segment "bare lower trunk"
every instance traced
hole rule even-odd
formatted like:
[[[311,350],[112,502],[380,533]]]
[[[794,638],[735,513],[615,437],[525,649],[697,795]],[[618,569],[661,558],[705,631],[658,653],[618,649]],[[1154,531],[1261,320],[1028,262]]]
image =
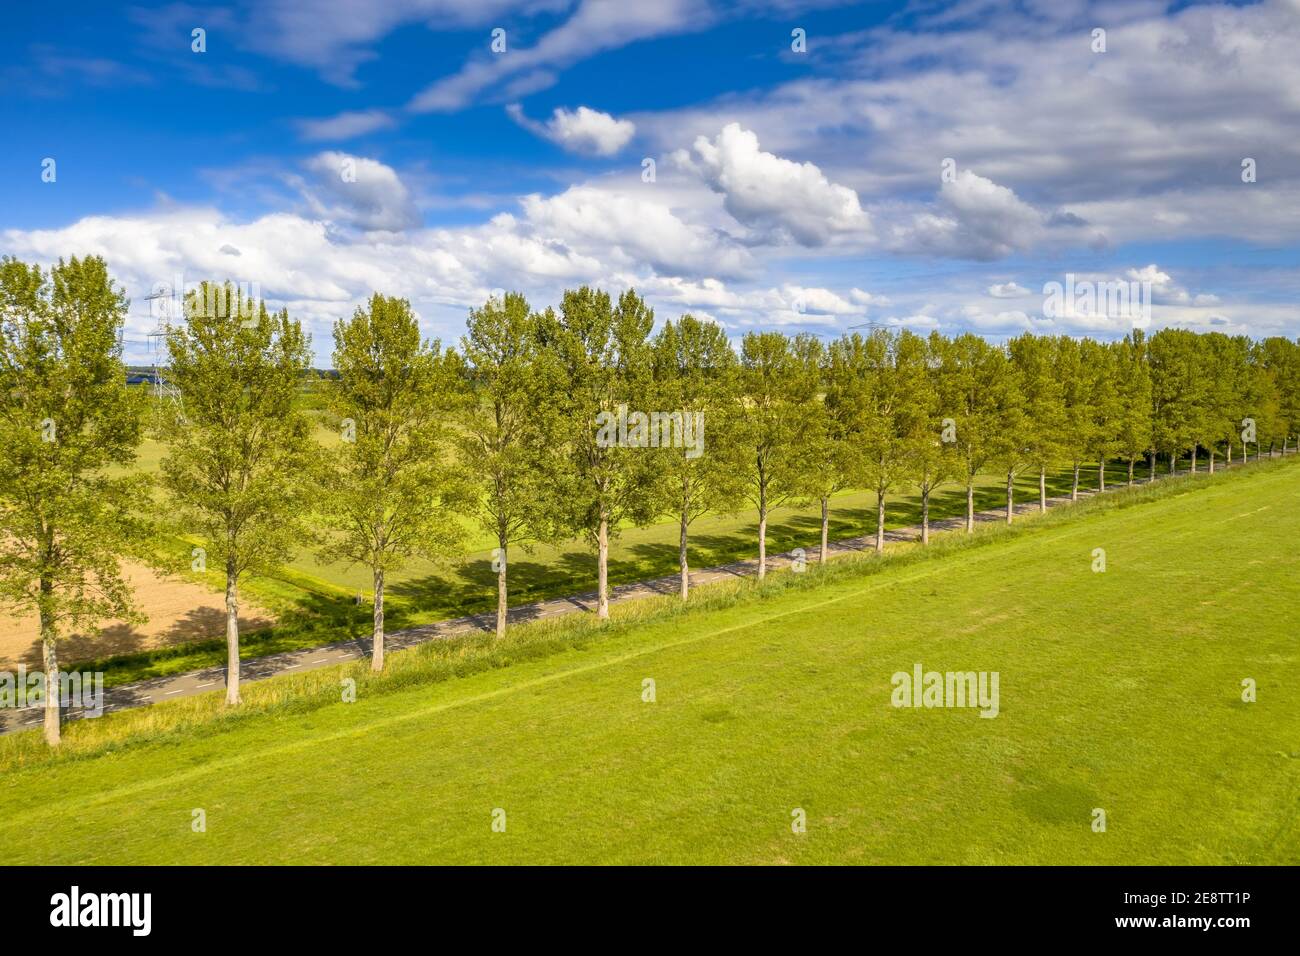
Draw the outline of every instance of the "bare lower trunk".
[[[1231,466],[1233,459],[1232,453],[1233,451],[1233,444],[1230,437],[1227,442],[1226,453],[1226,462],[1228,466]]]
[[[1071,501],[1077,501],[1078,497],[1079,485],[1080,465],[1076,463],[1073,467],[1073,474],[1071,492]]]
[[[824,496],[821,499],[821,540],[819,558],[819,563],[825,563],[827,559],[828,546],[829,512],[828,497]]]
[[[373,614],[372,653],[371,670],[377,672],[383,671],[384,663],[384,570],[376,566],[373,570],[374,603]]]
[[[600,518],[598,530],[598,603],[597,614],[599,619],[609,619],[608,570],[608,518],[603,513]]]
[[[1154,481],[1156,477],[1156,460],[1157,456],[1155,451],[1151,451],[1149,458],[1149,481]]]
[[[1135,483],[1135,465],[1136,461],[1134,458],[1130,458],[1128,464],[1128,474],[1127,483],[1131,488]]]
[[[1008,470],[1006,486],[1006,520],[1007,524],[1012,524],[1014,513],[1014,500],[1013,496],[1014,492],[1013,482],[1014,476],[1014,472]]]
[[[1212,475],[1215,473],[1215,450],[1212,445],[1209,450],[1208,469],[1209,474]]]
[[[46,615],[42,611],[41,634],[45,688],[43,736],[47,746],[56,747],[61,744],[61,709],[60,686],[56,649],[55,631],[51,623],[45,619]]]
[[[1177,452],[1170,452],[1169,469],[1169,474],[1174,477],[1177,473],[1176,469],[1177,459]]]
[[[1039,496],[1040,512],[1045,512],[1047,509],[1047,497],[1046,488],[1045,467],[1040,467],[1039,480]]]
[[[759,553],[758,576],[760,580],[766,577],[766,536],[767,514],[765,504],[760,503],[759,512],[759,524],[758,528],[759,542]]]
[[[1105,471],[1106,463],[1104,459],[1099,463],[1098,478],[1098,489],[1099,493],[1105,491]]]
[[[966,488],[966,532],[969,534],[974,532],[974,505],[973,476],[968,476],[968,482]]]
[[[921,510],[921,516],[922,520],[921,529],[921,542],[924,546],[929,543],[929,511],[930,489],[927,487],[922,489]]]
[[[886,511],[885,496],[881,491],[878,495],[877,522],[875,545],[875,549],[877,553],[882,553],[884,544],[885,515]]]
[[[680,596],[683,601],[687,601],[689,594],[688,534],[688,514],[684,509],[680,515],[679,546]]]
[[[508,561],[507,557],[508,543],[503,537],[499,537],[499,562],[497,574],[498,592],[496,624],[496,629],[495,633],[498,640],[504,638],[507,629],[508,617]]]
[[[226,681],[227,685],[226,704],[232,706],[241,704],[240,689],[240,660],[238,618],[238,598],[236,570],[232,561],[227,563],[226,580],[226,621],[227,655]]]
[[[1197,474],[1198,456],[1198,447],[1194,444],[1191,451],[1190,470],[1192,474]]]

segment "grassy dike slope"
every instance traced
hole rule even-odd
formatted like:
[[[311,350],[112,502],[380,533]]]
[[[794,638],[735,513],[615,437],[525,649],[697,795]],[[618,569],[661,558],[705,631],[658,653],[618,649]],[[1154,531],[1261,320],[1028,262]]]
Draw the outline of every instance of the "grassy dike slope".
[[[738,863],[1295,863],[1300,856],[1300,468],[1289,462],[1190,483],[1192,490],[1129,507],[1043,520],[1028,533],[870,575],[838,574],[821,585],[637,626],[583,649],[303,713],[266,714],[212,734],[163,738],[104,754],[10,769],[0,783],[0,833],[9,863],[733,862]],[[999,671],[1001,714],[982,720],[976,710],[892,708],[890,676],[918,662],[928,670]],[[807,811],[807,833],[791,833],[791,809]],[[1107,833],[1090,829],[1093,807],[1107,810]],[[1258,702],[1242,703],[1241,681],[1257,680]],[[206,810],[207,833],[191,832],[192,809]],[[1107,572],[1092,573],[1093,548],[1106,549]],[[493,808],[506,810],[507,832],[491,831]],[[641,701],[646,677],[656,680],[657,702]]]

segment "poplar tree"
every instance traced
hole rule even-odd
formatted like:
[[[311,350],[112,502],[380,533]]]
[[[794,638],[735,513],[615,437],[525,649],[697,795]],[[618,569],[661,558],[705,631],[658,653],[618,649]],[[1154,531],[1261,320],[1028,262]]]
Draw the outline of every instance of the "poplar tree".
[[[148,498],[145,478],[109,473],[108,466],[129,466],[137,455],[146,393],[127,387],[119,337],[127,311],[127,302],[99,257],[61,261],[48,272],[8,257],[0,261],[0,448],[0,602],[37,617],[44,679],[44,740],[52,747],[61,743],[61,687],[57,649],[60,639],[110,618],[139,622],[118,558],[141,553],[143,523],[133,513]]]
[[[1007,364],[1004,356],[981,337],[965,332],[950,342],[952,377],[952,400],[955,406],[953,416],[957,450],[963,466],[963,476],[966,492],[966,532],[974,532],[974,488],[976,477],[996,451],[1002,438],[998,413],[1000,402],[998,393]]]
[[[668,417],[683,439],[659,450],[656,464],[658,495],[663,503],[663,510],[677,516],[679,527],[678,557],[681,599],[687,601],[690,589],[688,542],[690,525],[705,512],[731,510],[743,491],[741,476],[744,464],[736,437],[734,398],[738,371],[737,359],[721,326],[686,314],[677,322],[667,321],[653,341],[652,357],[655,403]]]
[[[1105,492],[1105,470],[1107,462],[1118,446],[1121,410],[1122,406],[1118,390],[1117,355],[1113,348],[1090,338],[1080,341],[1080,357],[1085,386],[1086,413],[1083,423],[1083,448],[1088,458],[1098,461],[1098,492]]]
[[[1279,430],[1282,410],[1282,406],[1275,372],[1265,360],[1264,351],[1260,343],[1253,343],[1250,350],[1250,375],[1247,389],[1250,417],[1255,422],[1256,442],[1256,460],[1262,459],[1265,440],[1269,442],[1270,455]]]
[[[654,323],[653,312],[633,290],[626,291],[615,306],[606,292],[585,287],[564,293],[559,317],[548,309],[539,322],[539,342],[553,354],[545,360],[556,362],[558,392],[550,398],[558,408],[549,440],[560,453],[551,457],[548,478],[553,523],[582,535],[597,548],[597,617],[609,618],[608,545],[625,519],[641,524],[653,519],[653,466],[649,422],[643,402],[651,393],[651,371],[648,338]]]
[[[1300,427],[1300,344],[1282,337],[1271,337],[1261,341],[1257,354],[1258,360],[1272,372],[1274,384],[1278,395],[1278,415],[1284,454],[1290,450],[1290,439]],[[1236,419],[1238,424],[1242,416],[1237,414]]]
[[[1169,454],[1169,474],[1176,474],[1178,455],[1195,443],[1197,417],[1201,412],[1200,392],[1203,387],[1197,359],[1197,335],[1187,330],[1162,329],[1151,337],[1149,351],[1153,386],[1154,436],[1156,447]]]
[[[906,473],[915,481],[921,498],[921,542],[928,545],[930,536],[930,503],[935,490],[958,476],[960,470],[953,441],[945,441],[943,415],[949,404],[945,399],[948,389],[947,349],[943,338],[935,331],[926,341],[905,330],[898,340],[896,368],[906,399],[898,419],[899,433]]]
[[[1005,477],[1005,520],[1009,525],[1014,519],[1014,479],[1032,458],[1031,425],[1026,415],[1021,373],[1003,348],[991,347],[987,360],[987,383],[985,400],[991,405],[988,412],[992,424],[988,441],[990,460]]]
[[[373,582],[372,671],[382,671],[384,664],[385,581],[388,574],[401,570],[411,557],[434,558],[450,554],[464,534],[452,510],[464,500],[458,469],[449,453],[451,444],[447,422],[458,405],[456,360],[451,354],[442,355],[439,341],[424,342],[408,301],[376,294],[347,321],[335,322],[333,361],[339,377],[328,389],[331,410],[340,420],[342,441],[331,450],[322,472],[325,495],[322,509],[331,533],[320,551],[320,560],[339,559],[369,568]]]
[[[738,433],[744,444],[747,463],[744,475],[744,494],[756,509],[758,517],[758,578],[766,576],[766,534],[768,517],[772,510],[803,493],[807,483],[803,468],[802,437],[808,422],[810,402],[816,399],[816,381],[810,380],[808,368],[799,359],[790,339],[777,332],[750,332],[743,337],[740,361],[739,417]]]
[[[1078,496],[1082,464],[1087,458],[1093,424],[1089,375],[1083,364],[1082,343],[1078,340],[1066,337],[1056,339],[1054,366],[1063,390],[1063,428],[1061,434],[1061,445],[1064,456],[1072,467],[1071,500],[1077,500]]]
[[[1054,363],[1056,341],[1051,338],[1026,333],[1011,340],[1008,345],[1011,361],[1018,374],[1024,403],[1024,444],[1026,461],[1037,470],[1040,513],[1047,510],[1046,473],[1060,460],[1066,414],[1064,389]]]
[[[1117,433],[1117,449],[1127,463],[1127,482],[1131,487],[1135,482],[1135,467],[1137,462],[1150,452],[1152,456],[1150,474],[1154,478],[1154,452],[1152,418],[1152,385],[1145,334],[1136,328],[1116,345],[1116,375],[1119,397],[1119,419]]]
[[[501,639],[507,630],[508,600],[508,556],[511,546],[544,535],[544,470],[547,415],[552,407],[556,374],[555,364],[544,361],[537,340],[539,319],[521,293],[508,293],[501,299],[493,298],[469,314],[466,334],[461,341],[469,394],[461,406],[459,447],[465,475],[473,490],[471,510],[478,523],[498,543],[493,562],[497,575],[496,637]]]
[[[205,283],[186,298],[185,325],[168,336],[169,379],[180,391],[182,404],[164,425],[169,450],[160,467],[182,526],[203,540],[202,559],[222,567],[226,577],[227,705],[240,704],[240,665],[238,616],[240,579],[249,571],[270,570],[289,558],[305,532],[303,517],[309,508],[315,445],[298,396],[310,364],[308,342],[299,323],[284,310],[275,315],[232,288]]]
[[[876,497],[876,551],[884,550],[885,501],[905,474],[904,447],[897,426],[897,416],[903,399],[893,367],[893,337],[883,329],[874,329],[866,338],[857,333],[837,339],[827,350],[826,410],[839,451],[839,479],[843,485],[857,485],[874,490]]]
[[[841,421],[834,416],[828,400],[829,351],[820,340],[811,336],[800,336],[794,343],[797,358],[803,367],[805,376],[812,384],[813,392],[807,404],[807,418],[800,441],[803,461],[803,482],[807,498],[820,504],[819,564],[828,560],[831,497],[848,486],[852,480],[848,448],[850,440],[843,430]]]

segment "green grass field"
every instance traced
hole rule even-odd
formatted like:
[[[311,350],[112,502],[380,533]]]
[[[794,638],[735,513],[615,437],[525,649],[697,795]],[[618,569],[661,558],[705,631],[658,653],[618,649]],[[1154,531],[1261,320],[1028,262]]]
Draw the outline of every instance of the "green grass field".
[[[1300,467],[1285,462],[1128,493],[991,533],[977,546],[956,546],[892,563],[864,558],[789,586],[790,574],[733,601],[612,627],[570,649],[438,681],[361,694],[356,703],[265,713],[196,733],[162,734],[100,747],[77,745],[136,717],[118,714],[70,731],[70,753],[42,760],[25,740],[0,753],[0,835],[12,863],[1225,863],[1300,862],[1300,630]],[[989,720],[970,709],[892,708],[890,676],[919,662],[928,670],[998,671],[1001,713]],[[1242,679],[1257,681],[1258,701],[1242,702]],[[1092,832],[1093,808],[1107,812],[1107,832]],[[806,811],[807,833],[790,830],[795,808]],[[1095,548],[1106,549],[1107,572],[1092,572]],[[206,811],[206,833],[190,829],[194,809]],[[645,677],[656,682],[656,702],[641,700]],[[495,808],[505,810],[506,832],[491,829]]]

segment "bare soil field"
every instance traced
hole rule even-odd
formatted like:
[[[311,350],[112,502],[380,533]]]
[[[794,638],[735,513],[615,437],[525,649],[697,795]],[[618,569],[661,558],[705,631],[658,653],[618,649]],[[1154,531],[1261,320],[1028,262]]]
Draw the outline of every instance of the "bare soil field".
[[[223,636],[225,623],[224,594],[177,577],[164,577],[144,566],[126,563],[123,569],[132,588],[137,608],[149,618],[144,624],[135,626],[119,622],[109,622],[93,634],[68,636],[59,642],[60,663],[89,659]],[[40,665],[40,650],[36,615],[0,615],[0,666],[23,663],[29,666]],[[264,627],[273,622],[272,613],[241,600],[240,630]]]

